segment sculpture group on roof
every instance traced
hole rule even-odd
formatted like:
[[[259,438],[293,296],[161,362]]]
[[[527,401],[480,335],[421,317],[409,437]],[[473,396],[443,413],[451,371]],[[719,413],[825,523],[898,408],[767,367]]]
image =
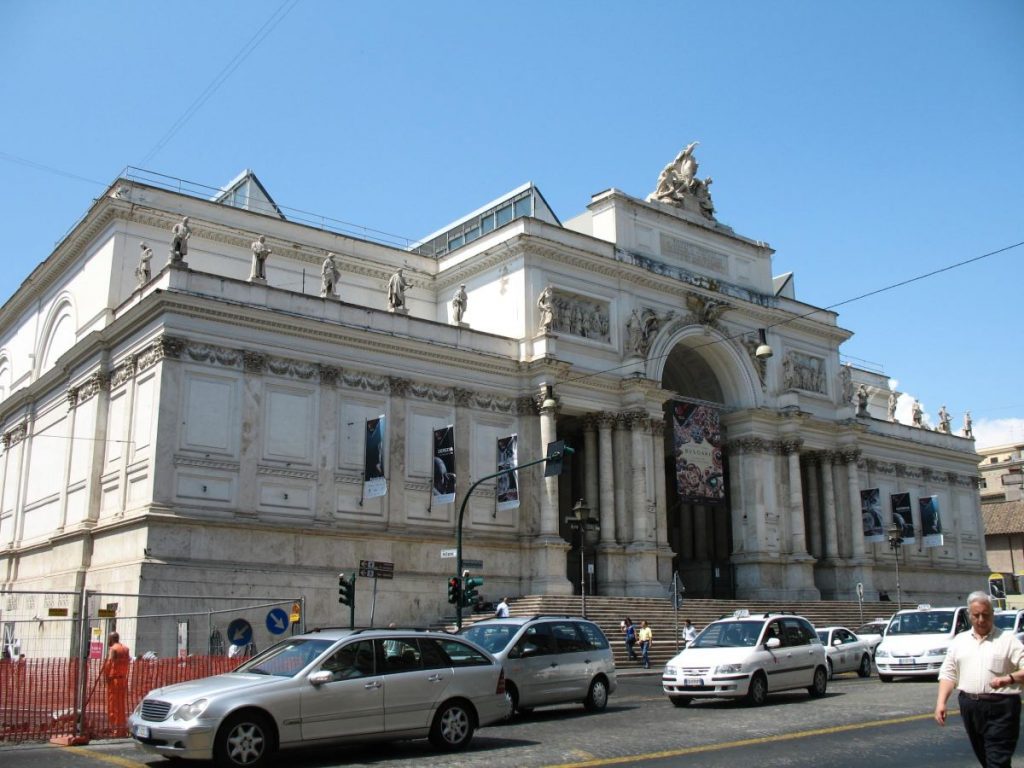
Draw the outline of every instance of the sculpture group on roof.
[[[710,176],[702,180],[696,176],[699,165],[693,153],[699,142],[693,141],[679,152],[675,159],[665,166],[658,178],[655,190],[649,195],[647,199],[686,208],[687,200],[692,201],[699,212],[707,219],[714,220],[714,207],[709,190],[713,181]]]

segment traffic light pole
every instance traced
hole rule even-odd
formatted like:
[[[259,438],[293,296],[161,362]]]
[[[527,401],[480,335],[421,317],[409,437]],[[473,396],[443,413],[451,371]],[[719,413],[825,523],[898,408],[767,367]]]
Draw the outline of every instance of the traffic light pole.
[[[502,470],[482,477],[472,484],[466,494],[460,506],[457,523],[456,536],[456,576],[461,579],[463,571],[463,541],[462,534],[464,515],[468,501],[473,491],[483,482],[517,470],[544,463],[550,460],[562,461],[563,454],[556,455],[546,456],[539,459]],[[462,599],[456,603],[456,626],[459,631],[462,627]],[[574,452],[570,446],[564,446],[564,454],[570,454]]]

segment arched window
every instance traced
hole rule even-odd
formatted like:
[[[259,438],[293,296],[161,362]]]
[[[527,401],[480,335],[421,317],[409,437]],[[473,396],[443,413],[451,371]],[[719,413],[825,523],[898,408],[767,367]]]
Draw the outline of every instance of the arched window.
[[[58,301],[51,310],[44,326],[46,330],[42,336],[43,342],[40,348],[41,353],[37,353],[36,368],[35,372],[37,376],[50,369],[61,356],[73,346],[76,340],[76,335],[73,308],[69,298]]]

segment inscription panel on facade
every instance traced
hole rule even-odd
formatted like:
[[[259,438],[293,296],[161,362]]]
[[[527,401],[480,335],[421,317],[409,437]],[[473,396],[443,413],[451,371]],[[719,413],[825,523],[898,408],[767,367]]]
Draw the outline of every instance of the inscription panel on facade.
[[[291,462],[312,463],[315,428],[316,403],[314,390],[271,385],[266,386],[264,391],[265,409],[263,430],[264,438],[264,458]]]
[[[698,245],[686,241],[663,232],[660,232],[660,238],[661,254],[673,256],[692,266],[702,270],[714,272],[723,276],[728,276],[728,259],[724,256]]]

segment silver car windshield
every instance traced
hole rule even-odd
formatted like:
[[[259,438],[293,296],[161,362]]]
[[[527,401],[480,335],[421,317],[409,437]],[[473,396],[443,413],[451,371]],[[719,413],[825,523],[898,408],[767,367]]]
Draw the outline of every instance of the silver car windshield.
[[[335,641],[323,639],[300,639],[287,640],[275,645],[244,663],[234,670],[235,673],[243,673],[289,677],[293,677],[332,646]]]
[[[509,644],[519,629],[521,625],[508,623],[490,623],[475,625],[462,630],[461,635],[492,653],[502,652]]]
[[[954,615],[954,610],[923,610],[904,614],[898,614],[893,617],[886,632],[886,636],[916,634],[947,634],[952,630]]]
[[[744,621],[722,621],[708,625],[705,629],[687,648],[731,647],[752,647],[757,644],[764,622]]]

